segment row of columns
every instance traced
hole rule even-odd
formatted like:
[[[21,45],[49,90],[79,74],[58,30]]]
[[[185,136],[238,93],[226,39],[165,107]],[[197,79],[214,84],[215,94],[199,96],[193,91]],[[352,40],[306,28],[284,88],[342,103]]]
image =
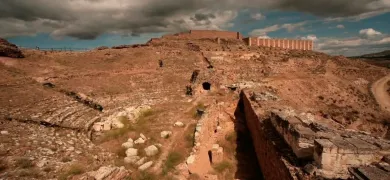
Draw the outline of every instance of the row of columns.
[[[248,45],[251,46],[255,45],[260,46],[272,47],[276,47],[288,49],[292,49],[309,50],[313,50],[313,41],[309,40],[301,40],[281,39],[268,39],[252,38],[248,38]]]

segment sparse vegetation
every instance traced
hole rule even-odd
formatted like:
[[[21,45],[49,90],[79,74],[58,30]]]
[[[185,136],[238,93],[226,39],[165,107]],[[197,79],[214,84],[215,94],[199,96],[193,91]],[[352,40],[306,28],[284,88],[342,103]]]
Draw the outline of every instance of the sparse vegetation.
[[[199,112],[204,111],[205,111],[207,107],[201,102],[200,102],[191,110],[192,114],[192,117],[195,119],[199,120],[202,116],[203,114]]]
[[[73,160],[69,157],[63,157],[61,160],[61,162],[65,162],[64,163],[72,161]]]
[[[221,173],[225,172],[227,170],[232,168],[233,167],[231,163],[227,161],[222,161],[222,162],[215,164],[213,167],[216,172]]]
[[[116,153],[118,156],[118,157],[122,158],[126,157],[126,151],[127,149],[123,147],[119,147],[121,148],[117,149]]]
[[[46,167],[42,170],[47,173],[48,173],[54,170],[52,167]]]
[[[232,131],[228,133],[225,135],[225,140],[231,143],[235,143],[236,141],[237,135],[235,131]]]
[[[163,167],[162,174],[165,175],[172,170],[182,161],[184,160],[184,159],[183,155],[178,152],[174,151],[169,153],[167,159],[164,163]]]
[[[192,173],[191,175],[190,173],[189,180],[200,180],[201,179],[199,175],[195,173]]]
[[[22,177],[38,178],[41,176],[37,170],[33,169],[22,169],[24,170],[20,170],[18,173],[19,176]]]
[[[195,140],[194,134],[195,132],[196,124],[194,123],[192,124],[190,124],[185,133],[185,137],[186,145],[188,148],[192,148],[194,146]]]
[[[68,179],[68,177],[81,174],[85,172],[85,168],[79,164],[74,164],[72,165],[68,168],[67,172],[64,173],[60,175],[58,179],[60,180],[64,180]]]
[[[26,158],[21,158],[17,160],[15,165],[20,168],[21,168],[25,169],[30,168],[34,166],[31,160]]]
[[[145,171],[141,172],[135,177],[135,179],[140,180],[156,180],[157,178],[157,176],[155,174]]]
[[[5,161],[0,159],[0,172],[1,172],[7,169],[8,167]]]

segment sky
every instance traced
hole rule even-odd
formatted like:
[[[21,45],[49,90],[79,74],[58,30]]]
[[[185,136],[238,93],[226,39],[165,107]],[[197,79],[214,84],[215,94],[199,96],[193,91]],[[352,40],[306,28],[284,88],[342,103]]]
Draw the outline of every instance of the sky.
[[[284,38],[309,39],[314,41],[316,51],[324,52],[333,55],[353,56],[386,50],[390,49],[390,0],[102,0],[101,0],[0,0],[0,37],[5,38],[11,42],[23,47],[60,48],[94,48],[100,46],[111,46],[125,44],[145,43],[151,38],[174,33],[191,30],[218,30],[239,31],[245,36],[269,38]]]

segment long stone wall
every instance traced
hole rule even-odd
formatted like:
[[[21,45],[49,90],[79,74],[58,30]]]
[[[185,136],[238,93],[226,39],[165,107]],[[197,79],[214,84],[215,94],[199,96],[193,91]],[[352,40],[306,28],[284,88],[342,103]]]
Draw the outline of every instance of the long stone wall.
[[[191,30],[188,32],[184,32],[171,35],[164,35],[163,38],[174,38],[193,39],[214,39],[218,38],[225,39],[233,39],[242,40],[242,34],[241,36],[240,32],[227,31],[207,30]]]
[[[274,47],[288,49],[310,50],[313,50],[313,45],[314,47],[313,41],[309,40],[304,40],[284,39],[265,39],[254,37],[247,37],[249,38],[244,38],[244,40],[248,46],[257,46]]]
[[[257,157],[258,162],[261,168],[262,173],[265,179],[270,180],[293,180],[298,178],[294,175],[297,173],[289,171],[293,169],[289,163],[282,155],[283,150],[279,147],[274,144],[283,139],[276,140],[273,138],[279,138],[271,132],[263,130],[271,128],[265,128],[265,123],[258,116],[255,111],[256,108],[252,107],[252,106],[248,97],[243,91],[236,111],[240,111],[244,114],[244,118],[246,122],[248,128],[250,132]]]

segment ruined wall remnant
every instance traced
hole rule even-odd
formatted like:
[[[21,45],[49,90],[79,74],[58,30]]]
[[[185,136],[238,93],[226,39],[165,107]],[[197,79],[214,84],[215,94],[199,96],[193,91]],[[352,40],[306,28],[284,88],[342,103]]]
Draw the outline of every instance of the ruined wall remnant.
[[[257,46],[274,47],[286,49],[290,49],[307,50],[313,50],[313,45],[314,47],[313,41],[309,40],[303,40],[283,39],[265,39],[254,37],[249,37],[243,39],[245,43],[249,46]]]
[[[380,173],[380,177],[390,177],[390,160],[386,161],[386,159],[390,159],[390,141],[382,138],[374,137],[369,134],[357,131],[347,130],[341,125],[335,122],[331,119],[315,116],[310,113],[300,112],[291,108],[283,109],[265,109],[261,103],[263,102],[253,98],[244,90],[241,94],[240,101],[237,110],[244,113],[246,123],[252,137],[258,160],[265,179],[301,179],[322,179],[375,179],[372,172]]]
[[[291,166],[288,161],[286,161],[280,148],[275,145],[276,141],[280,141],[280,139],[273,139],[276,137],[273,132],[268,131],[264,131],[265,125],[264,121],[258,117],[251,104],[249,97],[242,91],[240,100],[236,111],[240,111],[244,114],[244,118],[253,140],[253,143],[257,157],[264,179],[277,180],[281,179],[286,180],[290,180],[297,179],[294,174],[296,174],[288,167],[292,167]]]

